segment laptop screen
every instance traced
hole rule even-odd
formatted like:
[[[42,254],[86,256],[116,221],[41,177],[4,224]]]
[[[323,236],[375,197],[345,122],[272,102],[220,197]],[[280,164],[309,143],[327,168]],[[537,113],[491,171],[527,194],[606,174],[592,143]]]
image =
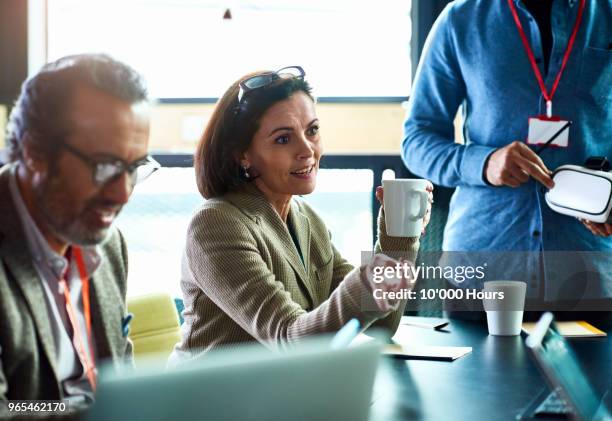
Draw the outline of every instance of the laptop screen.
[[[558,332],[552,323],[544,335],[539,353],[541,357],[540,362],[545,365],[544,370],[554,376],[556,386],[561,386],[564,392],[574,405],[580,416],[585,419],[591,420],[596,413],[600,405],[600,401],[579,365],[577,360],[567,341]]]

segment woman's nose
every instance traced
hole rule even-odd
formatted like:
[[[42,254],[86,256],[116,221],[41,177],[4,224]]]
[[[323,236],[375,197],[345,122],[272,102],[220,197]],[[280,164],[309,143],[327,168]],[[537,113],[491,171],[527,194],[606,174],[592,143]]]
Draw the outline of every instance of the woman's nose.
[[[300,138],[300,143],[299,141],[300,148],[298,154],[298,158],[302,159],[306,159],[312,157],[314,154],[314,147],[313,143],[305,136],[303,134]]]

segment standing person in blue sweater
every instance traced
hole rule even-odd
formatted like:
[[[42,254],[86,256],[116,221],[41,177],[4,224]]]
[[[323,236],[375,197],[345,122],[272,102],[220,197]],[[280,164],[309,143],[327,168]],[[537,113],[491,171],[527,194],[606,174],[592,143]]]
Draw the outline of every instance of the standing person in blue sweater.
[[[554,186],[551,171],[563,164],[582,164],[590,156],[612,156],[612,2],[608,0],[458,0],[449,4],[436,21],[427,40],[416,75],[405,122],[402,155],[405,163],[412,172],[443,186],[455,187],[444,235],[443,249],[447,251],[528,252],[537,262],[529,270],[528,282],[528,298],[543,305],[566,303],[570,307],[591,310],[609,309],[612,296],[612,258],[612,225],[591,223],[555,213],[544,202],[544,193]],[[538,139],[529,138],[530,117],[542,124],[550,124],[557,118],[573,122],[566,139],[560,139],[538,155],[535,150]],[[455,143],[453,121],[460,107],[465,120],[463,144]],[[512,267],[505,267],[507,275],[511,277]]]

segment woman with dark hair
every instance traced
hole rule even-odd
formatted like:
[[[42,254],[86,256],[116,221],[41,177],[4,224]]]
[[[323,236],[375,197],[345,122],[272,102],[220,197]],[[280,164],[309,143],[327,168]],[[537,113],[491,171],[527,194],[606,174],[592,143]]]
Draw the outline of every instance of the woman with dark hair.
[[[271,348],[282,348],[308,335],[336,331],[352,318],[358,318],[364,328],[376,323],[395,331],[405,305],[402,300],[374,299],[373,290],[393,291],[412,287],[412,280],[404,278],[374,284],[372,275],[373,267],[395,265],[397,261],[378,253],[369,264],[356,268],[343,259],[331,242],[328,230],[314,210],[293,196],[309,194],[314,190],[322,149],[314,100],[301,68],[296,66],[273,72],[260,72],[245,76],[231,86],[219,101],[195,153],[195,169],[199,190],[207,200],[195,214],[189,227],[181,281],[185,304],[182,340],[176,347],[170,360],[174,362],[223,345],[257,341]],[[418,249],[419,238],[387,237],[381,212],[376,252],[400,251],[413,264]],[[382,200],[382,190],[379,186],[377,197]]]

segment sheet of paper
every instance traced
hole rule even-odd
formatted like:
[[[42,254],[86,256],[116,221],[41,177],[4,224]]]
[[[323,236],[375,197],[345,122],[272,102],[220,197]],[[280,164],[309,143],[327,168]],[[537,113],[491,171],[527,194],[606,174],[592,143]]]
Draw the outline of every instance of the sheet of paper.
[[[604,337],[608,335],[604,332],[585,321],[557,321],[555,323],[560,334],[565,337]],[[522,323],[522,330],[529,335],[534,329],[537,323],[527,322]]]
[[[392,339],[397,345],[391,345],[387,346],[382,350],[385,354],[408,359],[421,359],[434,360],[453,361],[456,359],[468,354],[472,351],[472,347],[454,346],[444,346],[424,344],[415,339],[415,329],[409,326],[404,325],[400,325]],[[438,333],[442,335],[445,333]]]
[[[387,355],[391,355],[395,357],[410,359],[432,360],[447,361],[453,361],[472,352],[472,347],[439,346],[417,345],[405,345],[395,344],[393,345],[386,345],[383,349],[383,353]]]
[[[472,351],[472,347],[440,346],[434,346],[423,344],[418,344],[405,328],[400,326],[396,335],[392,338],[395,344],[388,344],[383,347],[383,354],[400,358],[411,359],[449,361],[453,361],[463,356],[468,354]],[[352,341],[351,346],[358,345],[375,339],[365,334],[360,334]]]

